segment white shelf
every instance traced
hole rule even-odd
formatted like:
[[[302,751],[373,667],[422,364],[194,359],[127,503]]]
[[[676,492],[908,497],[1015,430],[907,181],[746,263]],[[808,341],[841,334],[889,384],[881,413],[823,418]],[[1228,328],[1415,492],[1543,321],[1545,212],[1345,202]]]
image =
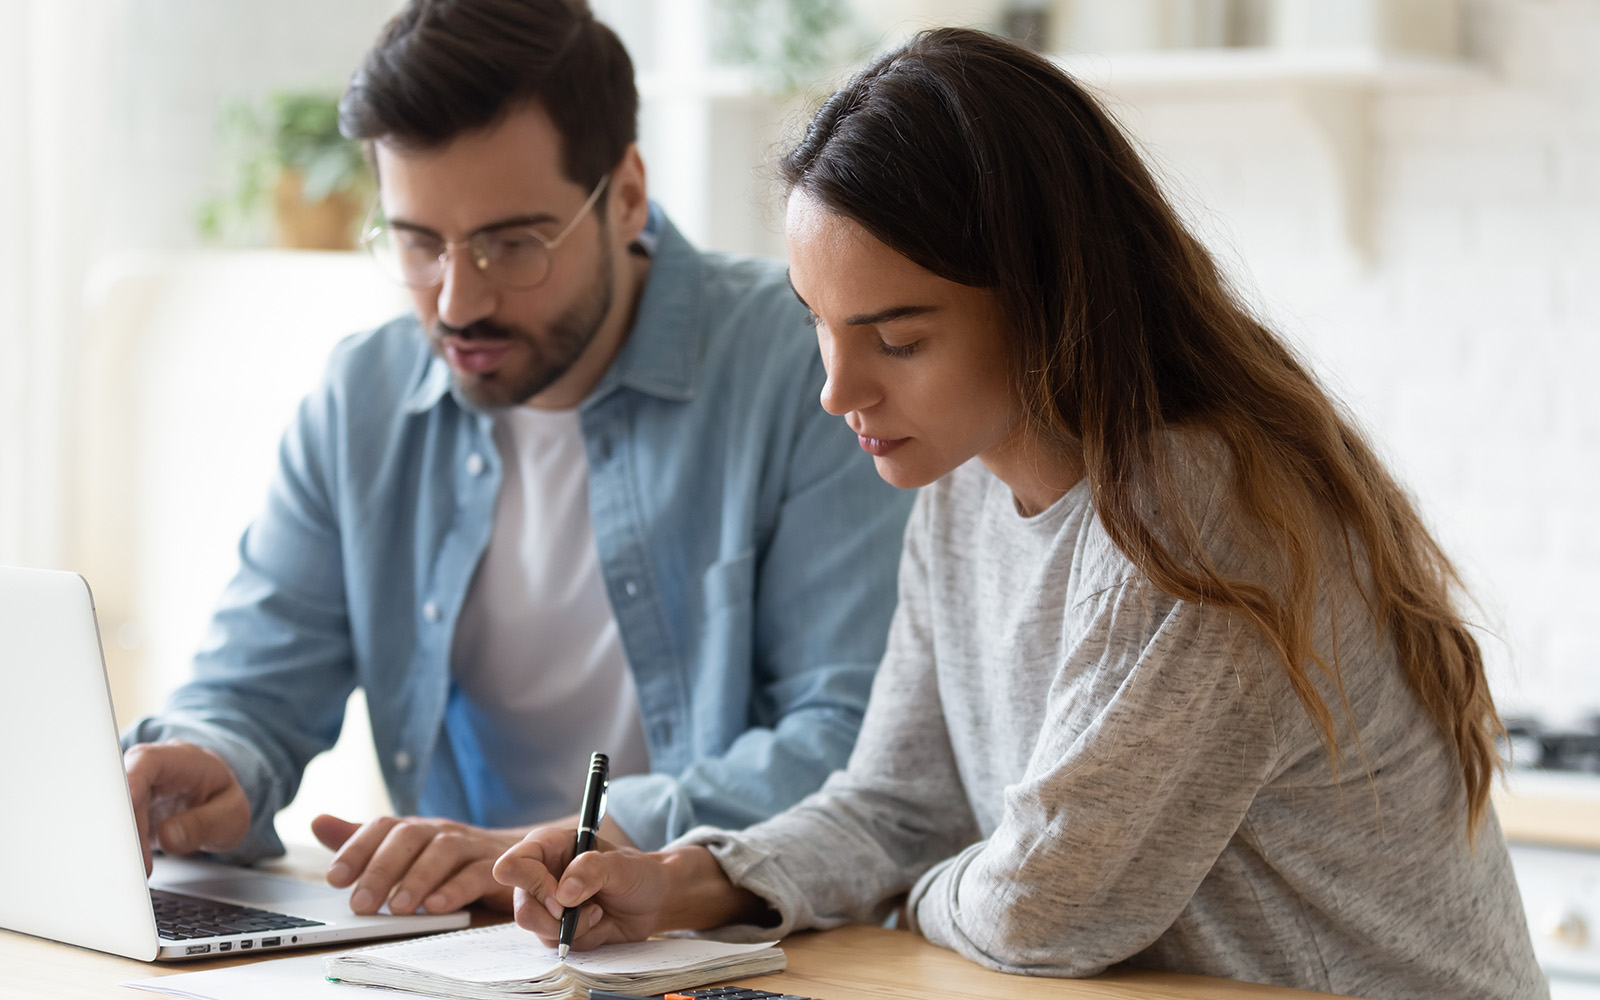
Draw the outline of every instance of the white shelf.
[[[1280,94],[1289,97],[1297,107],[1334,179],[1345,243],[1358,263],[1370,264],[1374,251],[1372,229],[1372,100],[1375,95],[1393,93],[1446,93],[1487,83],[1489,75],[1480,67],[1459,59],[1363,48],[1290,48],[1258,47],[1178,50],[1108,54],[1057,54],[1050,58],[1080,82],[1112,99],[1133,102],[1201,101]]]
[[[1292,49],[1257,47],[1173,50],[1103,54],[1052,54],[1051,59],[1081,82],[1112,92],[1177,89],[1190,93],[1274,85],[1351,85],[1405,88],[1452,88],[1484,79],[1486,75],[1473,64],[1445,57],[1385,52],[1367,48],[1337,49]]]

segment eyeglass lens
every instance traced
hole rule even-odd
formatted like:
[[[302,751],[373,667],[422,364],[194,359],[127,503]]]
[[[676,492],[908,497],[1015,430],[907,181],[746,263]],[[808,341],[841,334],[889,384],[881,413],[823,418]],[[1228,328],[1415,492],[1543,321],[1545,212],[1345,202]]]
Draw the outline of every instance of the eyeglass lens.
[[[542,283],[550,272],[552,256],[540,233],[530,227],[513,227],[476,234],[455,252],[463,252],[485,278],[497,284],[515,288],[528,288]],[[438,236],[385,226],[372,233],[367,243],[374,257],[392,277],[412,287],[427,288],[441,282],[450,248]]]

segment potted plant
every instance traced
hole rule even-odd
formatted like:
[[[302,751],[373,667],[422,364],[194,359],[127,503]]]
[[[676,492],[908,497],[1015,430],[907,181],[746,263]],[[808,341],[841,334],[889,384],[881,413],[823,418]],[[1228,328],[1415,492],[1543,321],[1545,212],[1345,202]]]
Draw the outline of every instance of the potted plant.
[[[816,84],[859,55],[867,47],[856,37],[857,31],[847,0],[718,0],[713,8],[713,50],[724,64],[751,69],[757,88],[784,97]]]
[[[322,92],[286,92],[271,95],[262,106],[234,102],[224,109],[221,122],[222,154],[232,183],[227,193],[202,205],[199,228],[209,238],[248,243],[259,237],[270,216],[279,246],[298,249],[353,249],[358,235],[357,228],[374,186],[360,144],[342,137],[337,126],[337,94]]]

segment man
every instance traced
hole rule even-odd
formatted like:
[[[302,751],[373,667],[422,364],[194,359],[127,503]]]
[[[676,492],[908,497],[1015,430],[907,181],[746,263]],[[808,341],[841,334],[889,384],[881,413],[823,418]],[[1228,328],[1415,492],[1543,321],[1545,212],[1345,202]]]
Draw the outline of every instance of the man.
[[[305,763],[336,740],[348,692],[362,685],[395,816],[358,824],[320,815],[312,830],[336,851],[328,881],[351,888],[354,911],[442,912],[479,899],[509,908],[511,895],[491,877],[490,865],[534,823],[571,822],[590,751],[612,755],[607,837],[652,849],[701,822],[740,828],[796,801],[847,760],[894,603],[894,572],[910,496],[883,486],[852,435],[817,406],[825,374],[780,265],[697,253],[650,204],[635,138],[637,99],[627,52],[580,0],[414,0],[388,25],[340,104],[344,131],[371,144],[383,221],[368,237],[375,256],[412,289],[417,313],[342,343],[285,437],[268,505],[241,540],[241,563],[196,660],[196,678],[125,734],[127,772],[147,850],[210,851],[241,860],[282,851],[271,818],[294,794]]]

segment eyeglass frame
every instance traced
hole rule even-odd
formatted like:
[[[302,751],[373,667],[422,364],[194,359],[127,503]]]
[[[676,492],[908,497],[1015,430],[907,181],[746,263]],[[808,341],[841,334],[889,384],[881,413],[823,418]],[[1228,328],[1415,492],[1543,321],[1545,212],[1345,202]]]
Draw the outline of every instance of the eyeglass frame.
[[[426,284],[414,284],[404,277],[404,267],[398,276],[392,273],[379,262],[379,252],[372,246],[380,236],[402,230],[427,233],[422,227],[397,226],[372,222],[381,212],[381,204],[375,205],[369,214],[359,241],[373,259],[379,270],[406,287],[418,290],[432,288],[442,284],[451,253],[464,249],[471,252],[470,259],[477,273],[501,287],[524,291],[542,286],[548,280],[553,268],[554,252],[591,211],[608,185],[611,176],[609,172],[603,175],[571,221],[555,237],[546,237],[528,223],[515,221],[493,224],[475,231],[462,241],[440,240],[441,247],[434,261],[438,274]],[[523,226],[543,247],[550,262],[539,280],[531,284],[519,285],[495,282],[489,272],[490,260],[479,242],[495,231]]]

